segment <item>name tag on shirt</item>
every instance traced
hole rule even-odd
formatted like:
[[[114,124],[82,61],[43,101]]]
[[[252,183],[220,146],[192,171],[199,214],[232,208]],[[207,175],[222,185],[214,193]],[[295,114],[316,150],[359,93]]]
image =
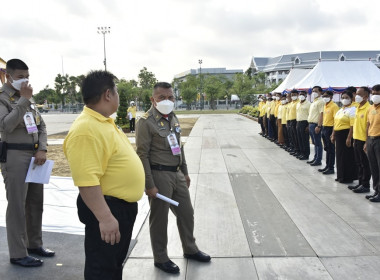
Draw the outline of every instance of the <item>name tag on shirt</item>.
[[[172,133],[167,136],[167,138],[173,155],[179,155],[181,154],[181,150],[176,137],[175,133]]]
[[[34,118],[32,112],[28,112],[23,116],[24,121],[28,134],[37,133],[38,131],[37,125],[36,124],[34,120]]]

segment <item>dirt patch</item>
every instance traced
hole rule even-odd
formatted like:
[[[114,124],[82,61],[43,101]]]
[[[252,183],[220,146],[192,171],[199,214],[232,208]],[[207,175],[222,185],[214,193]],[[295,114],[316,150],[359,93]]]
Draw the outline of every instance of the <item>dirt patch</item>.
[[[48,153],[47,155],[48,159],[54,160],[54,166],[52,172],[52,176],[56,176],[71,177],[71,174],[68,162],[64,155],[62,145],[48,145]],[[184,118],[180,119],[181,129],[182,129],[181,136],[188,136],[190,133],[194,125],[198,118]],[[65,133],[61,133],[48,136],[48,139],[64,139],[68,132],[63,132]],[[133,137],[136,135],[133,133],[127,133],[126,135],[129,137]],[[136,149],[135,143],[131,145]]]

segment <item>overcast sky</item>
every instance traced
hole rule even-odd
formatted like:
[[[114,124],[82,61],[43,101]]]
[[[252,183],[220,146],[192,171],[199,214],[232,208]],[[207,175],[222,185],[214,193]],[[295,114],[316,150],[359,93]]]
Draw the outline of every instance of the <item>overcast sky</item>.
[[[62,72],[62,59],[64,74],[80,75],[94,69],[104,69],[103,60],[103,36],[97,33],[97,26],[111,26],[111,33],[106,35],[107,69],[120,78],[136,79],[140,69],[146,67],[155,74],[158,80],[171,82],[175,74],[199,67],[198,60],[203,59],[202,68],[225,67],[229,69],[248,69],[252,56],[278,56],[282,54],[328,50],[380,50],[380,0],[349,1],[345,0],[159,0],[139,0],[135,1],[117,0],[19,0],[17,1],[2,1],[0,23],[0,57],[6,61],[12,58],[20,58],[28,64],[30,71],[30,81],[36,94],[47,85],[54,88],[54,79],[57,74]]]

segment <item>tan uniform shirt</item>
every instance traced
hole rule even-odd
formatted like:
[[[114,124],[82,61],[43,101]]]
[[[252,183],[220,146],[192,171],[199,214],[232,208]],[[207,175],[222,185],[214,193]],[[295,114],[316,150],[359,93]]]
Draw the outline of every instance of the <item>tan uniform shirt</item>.
[[[24,97],[20,97],[19,93],[5,83],[0,90],[0,122],[1,140],[8,143],[27,144],[38,144],[38,150],[47,150],[47,137],[46,126],[42,118],[35,105],[29,100]],[[26,112],[32,112],[36,124],[38,129],[38,133],[28,134],[25,124],[24,119],[23,119]]]
[[[296,107],[296,121],[304,121],[308,119],[309,112],[311,104],[308,100],[303,101],[305,102],[299,102]]]
[[[173,112],[169,114],[168,119],[164,118],[153,105],[139,120],[136,125],[136,140],[137,152],[144,166],[146,181],[145,179],[146,189],[150,189],[155,186],[151,172],[151,165],[179,166],[184,175],[188,175],[188,172],[183,147],[181,143],[180,134],[181,128],[178,120],[176,116]],[[181,155],[173,155],[167,136],[171,133],[176,133],[177,141],[181,148]]]

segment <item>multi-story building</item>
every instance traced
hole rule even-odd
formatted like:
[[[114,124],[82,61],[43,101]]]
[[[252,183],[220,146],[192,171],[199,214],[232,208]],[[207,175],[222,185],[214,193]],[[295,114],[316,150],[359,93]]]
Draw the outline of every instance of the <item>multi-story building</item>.
[[[179,80],[180,82],[185,80],[187,75],[196,75],[196,76],[200,74],[205,75],[220,75],[224,76],[229,79],[233,79],[231,78],[237,73],[243,73],[243,69],[238,69],[228,70],[225,68],[199,68],[197,69],[191,69],[175,75],[174,78]]]
[[[324,51],[304,53],[288,54],[275,57],[253,57],[250,65],[253,73],[260,72],[264,72],[266,75],[266,83],[269,85],[282,82],[292,68],[296,68],[311,69],[320,61],[372,61],[376,66],[380,68],[380,50],[373,51]]]

